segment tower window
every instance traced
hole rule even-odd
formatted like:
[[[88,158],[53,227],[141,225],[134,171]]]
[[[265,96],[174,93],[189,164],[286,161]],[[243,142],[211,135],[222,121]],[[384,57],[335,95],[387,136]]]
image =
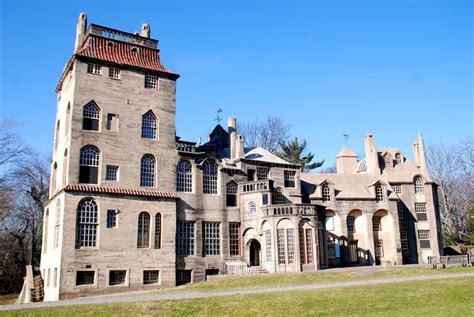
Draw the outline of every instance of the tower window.
[[[107,165],[106,168],[106,180],[109,181],[118,181],[118,176],[119,168],[120,167],[116,166]]]
[[[152,111],[148,111],[147,113],[142,116],[142,138],[149,139],[156,139],[157,121],[156,117],[153,113]]]
[[[237,184],[234,182],[232,181],[228,183],[226,187],[226,206],[229,207],[233,207],[237,206]]]
[[[86,130],[99,131],[100,110],[99,108],[94,101],[91,101],[91,102],[85,105],[83,109],[83,130]]]
[[[420,248],[424,248],[427,249],[431,248],[430,243],[430,238],[431,240],[430,234],[430,230],[418,230],[418,237],[420,244]]]
[[[386,156],[385,154],[384,161],[385,168],[391,168],[392,166],[392,158],[391,156],[387,154]]]
[[[384,197],[383,188],[380,184],[377,184],[375,187],[375,198],[376,202],[382,202],[384,201]]]
[[[101,73],[101,66],[97,64],[89,63],[87,66],[87,71],[89,74],[93,74],[100,75]]]
[[[138,221],[138,226],[137,247],[139,248],[149,248],[150,225],[150,215],[146,212],[142,212],[139,214]]]
[[[284,183],[285,187],[292,187],[292,188],[296,187],[295,184],[295,178],[296,172],[294,171],[284,171]]]
[[[107,228],[115,228],[117,225],[117,211],[115,210],[107,210]]]
[[[422,179],[420,177],[416,177],[414,183],[415,193],[423,193],[423,186]]]
[[[147,154],[142,157],[141,162],[141,171],[140,186],[149,187],[153,187],[155,182],[154,183],[155,169],[155,158],[151,155]]]
[[[203,193],[206,194],[217,194],[217,182],[218,178],[217,167],[216,165],[209,162],[205,162],[203,165]]]
[[[426,203],[415,202],[415,211],[417,218],[418,221],[427,221],[427,216]]]
[[[155,231],[154,248],[156,249],[160,249],[161,247],[161,214],[159,213],[158,212],[155,216]]]
[[[98,173],[100,157],[100,151],[96,148],[92,146],[86,146],[81,149],[80,154],[80,163],[79,178],[79,182],[81,183],[98,184]]]
[[[182,160],[178,163],[177,170],[177,191],[180,192],[192,192],[192,166],[190,162],[186,160]]]
[[[120,79],[120,69],[111,67],[109,69],[109,77],[115,79]]]
[[[153,75],[145,75],[145,88],[149,89],[153,89],[157,90],[158,88],[158,77]]]
[[[93,199],[84,199],[79,203],[77,211],[76,228],[76,248],[87,247],[96,247],[96,243],[98,222],[98,207],[96,203]]]

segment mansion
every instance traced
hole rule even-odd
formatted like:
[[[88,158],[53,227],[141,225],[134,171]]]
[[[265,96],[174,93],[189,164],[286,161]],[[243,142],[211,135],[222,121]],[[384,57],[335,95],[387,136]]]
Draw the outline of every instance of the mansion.
[[[45,302],[80,295],[160,288],[207,280],[210,275],[315,271],[327,268],[358,265],[397,265],[425,262],[428,256],[439,256],[441,247],[437,186],[429,177],[423,140],[421,133],[413,145],[414,160],[409,160],[399,149],[377,147],[373,134],[365,136],[365,157],[361,159],[347,146],[336,157],[337,173],[303,173],[301,166],[290,163],[259,147],[245,148],[243,137],[237,133],[237,120],[229,117],[226,129],[218,123],[205,143],[184,141],[176,133],[176,82],[180,76],[161,64],[157,40],[150,38],[150,28],[146,23],[136,35],[88,23],[86,15],[81,13],[78,22],[74,53],[66,65],[57,86],[57,111],[49,199],[45,205],[41,265]]]

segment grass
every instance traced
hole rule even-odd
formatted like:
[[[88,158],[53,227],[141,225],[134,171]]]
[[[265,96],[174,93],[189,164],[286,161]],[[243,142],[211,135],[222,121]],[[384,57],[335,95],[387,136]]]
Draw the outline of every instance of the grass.
[[[472,316],[474,311],[474,302],[472,298],[474,291],[474,277],[439,280],[408,282],[334,289],[272,293],[193,299],[116,304],[68,306],[7,312],[6,316],[135,316],[203,316],[207,315],[216,316],[272,316],[276,315],[293,316],[307,315],[356,316]]]

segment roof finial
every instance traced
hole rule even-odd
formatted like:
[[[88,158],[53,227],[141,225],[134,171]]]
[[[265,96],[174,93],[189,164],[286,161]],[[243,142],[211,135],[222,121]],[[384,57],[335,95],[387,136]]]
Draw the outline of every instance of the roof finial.
[[[347,142],[349,138],[349,134],[343,134],[345,141],[345,146],[347,146]]]
[[[221,116],[219,115],[223,112],[222,108],[219,108],[217,111],[217,117],[214,119],[219,125],[222,120]]]

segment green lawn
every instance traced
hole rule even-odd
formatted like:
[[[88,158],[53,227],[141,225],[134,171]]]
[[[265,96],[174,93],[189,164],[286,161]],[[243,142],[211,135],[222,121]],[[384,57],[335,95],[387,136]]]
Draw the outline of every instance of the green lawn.
[[[437,280],[396,283],[380,285],[320,290],[271,293],[248,295],[166,301],[99,305],[88,305],[24,310],[17,312],[8,312],[5,316],[135,316],[139,315],[144,316],[203,316],[207,315],[218,316],[265,316],[274,315],[297,316],[303,315],[364,316],[474,316],[474,277]]]

